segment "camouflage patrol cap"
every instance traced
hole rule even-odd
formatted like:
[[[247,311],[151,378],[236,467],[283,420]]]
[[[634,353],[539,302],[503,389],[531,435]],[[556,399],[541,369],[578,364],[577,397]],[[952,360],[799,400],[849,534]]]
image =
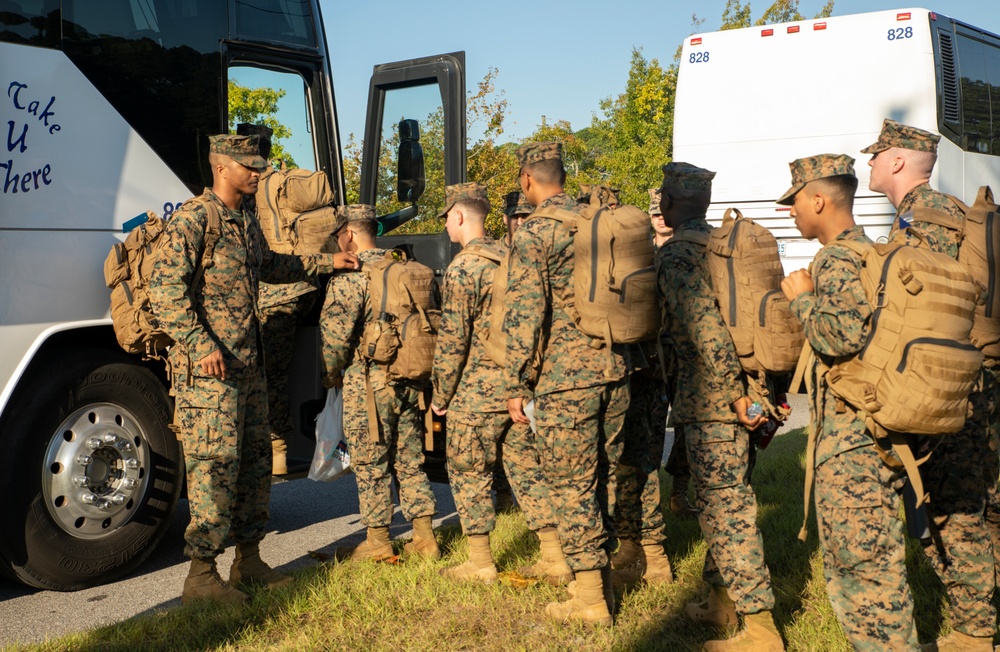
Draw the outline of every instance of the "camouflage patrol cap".
[[[797,159],[789,164],[792,177],[792,187],[783,194],[775,203],[785,205],[792,205],[795,195],[804,188],[807,183],[819,179],[838,176],[855,176],[854,164],[855,160],[847,155],[821,154],[809,157]]]
[[[525,144],[519,147],[516,152],[518,163],[521,168],[545,160],[556,159],[561,160],[562,156],[562,142],[550,141],[548,142],[534,142]]]
[[[373,206],[366,204],[353,204],[349,205],[340,206],[338,210],[338,217],[343,221],[338,225],[338,229],[345,224],[350,222],[367,221],[372,221],[376,220],[376,214]]]
[[[903,124],[891,119],[885,119],[877,141],[860,152],[867,154],[875,154],[893,147],[925,152],[936,153],[940,135],[915,127]]]
[[[270,140],[273,135],[273,129],[263,124],[239,123],[237,126],[237,135],[256,135]]]
[[[259,135],[236,135],[222,134],[209,137],[210,145],[210,152],[227,156],[243,166],[258,170],[264,169],[267,165],[266,160],[259,155]]]
[[[446,186],[445,191],[445,206],[437,217],[446,217],[448,213],[455,204],[462,201],[471,200],[478,200],[485,201],[487,205],[486,212],[489,213],[489,201],[486,186],[475,182],[468,182],[466,183],[454,184]]]
[[[671,162],[662,167],[664,177],[662,187],[703,191],[710,191],[713,178],[717,173],[683,162]]]
[[[650,197],[650,201],[648,213],[652,216],[660,215],[662,214],[660,206],[661,196],[660,188],[655,187],[653,188],[649,188],[648,191]]]
[[[606,185],[593,184],[580,184],[580,191],[577,197],[577,203],[597,203],[597,205],[610,204],[614,199],[614,203],[619,203],[619,197],[620,189],[610,187]]]
[[[534,208],[520,191],[513,191],[506,194],[504,198],[505,204],[504,209],[504,213],[509,219],[518,215],[529,215],[533,212]]]

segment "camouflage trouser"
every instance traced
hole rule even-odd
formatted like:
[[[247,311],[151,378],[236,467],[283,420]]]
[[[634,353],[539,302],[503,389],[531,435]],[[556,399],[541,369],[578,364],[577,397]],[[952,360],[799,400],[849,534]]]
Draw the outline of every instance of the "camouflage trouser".
[[[603,568],[609,561],[610,538],[614,536],[614,524],[611,517],[614,507],[614,480],[612,470],[617,467],[622,445],[620,433],[629,402],[627,377],[614,382],[590,388],[568,390],[535,397],[535,415],[538,433],[539,456],[551,490],[551,499],[558,524],[559,537],[569,566],[574,572]]]
[[[992,636],[996,625],[996,610],[991,601],[996,583],[993,546],[986,517],[986,508],[990,486],[995,492],[997,481],[996,448],[992,444],[997,416],[997,386],[988,372],[983,391],[974,392],[970,397],[974,410],[961,432],[942,438],[921,470],[925,488],[930,496],[929,509],[945,549],[946,560],[942,560],[936,546],[929,546],[924,549],[947,590],[951,605],[950,614],[952,627],[966,634],[979,637]]]
[[[913,617],[913,602],[906,579],[904,533],[904,524],[899,515],[900,499],[894,487],[896,475],[883,464],[874,446],[863,446],[837,454],[816,467],[814,494],[819,534],[824,553],[824,570],[829,598],[846,637],[856,651],[917,650],[918,644]]]
[[[1000,477],[1000,405],[994,402],[993,407],[990,411],[988,447],[983,462],[982,469],[987,492],[985,517],[993,548],[996,585],[1000,588],[1000,491],[998,491],[998,477]],[[987,368],[983,396],[992,396],[996,402],[1000,389],[1000,366]]]
[[[503,462],[514,493],[530,530],[536,532],[544,528],[557,527],[557,523],[551,502],[551,491],[548,475],[540,461],[537,438],[528,425],[513,423],[508,416],[509,427],[503,442]]]
[[[345,436],[351,456],[351,464],[357,481],[362,522],[368,527],[389,526],[393,515],[392,472],[399,482],[399,500],[404,517],[408,520],[423,516],[433,516],[435,512],[435,499],[423,466],[423,445],[424,433],[423,416],[419,406],[419,389],[407,383],[397,383],[374,391],[380,429],[378,436],[369,434],[366,420],[360,427],[349,427],[345,423]]]
[[[463,530],[466,535],[489,534],[495,527],[495,513],[491,495],[496,461],[496,452],[500,446],[506,429],[511,421],[508,413],[475,413],[450,410],[447,415],[447,463],[450,485]]]
[[[312,292],[299,296],[290,301],[261,309],[260,313],[264,360],[268,397],[271,439],[287,439],[293,432],[288,395],[289,373],[294,347],[296,329],[305,316],[309,314],[315,303],[317,293]]]
[[[190,521],[185,533],[185,555],[194,558],[214,558],[223,551],[227,535],[238,543],[254,543],[263,539],[269,515],[271,457],[267,421],[266,381],[260,376],[222,381],[214,378],[192,377],[190,386],[185,375],[174,375],[171,392],[175,397],[174,427],[182,445],[185,459]]]
[[[748,431],[738,424],[716,423],[683,423],[697,506],[701,510],[698,520],[708,547],[703,574],[704,581],[717,586],[726,586],[738,612],[745,614],[773,609],[774,602],[769,570],[765,564],[762,538],[756,522],[757,512],[756,496],[749,483],[751,448]]]
[[[494,465],[493,478],[493,490],[498,493],[511,493],[512,489],[506,473],[505,473],[503,461],[503,443],[498,441],[496,448],[496,460]]]
[[[622,430],[622,453],[615,471],[616,486],[615,521],[619,539],[640,542],[644,545],[662,544],[665,539],[663,512],[661,508],[659,470],[662,459],[668,406],[662,382],[647,376],[632,374],[629,381],[630,402]]]

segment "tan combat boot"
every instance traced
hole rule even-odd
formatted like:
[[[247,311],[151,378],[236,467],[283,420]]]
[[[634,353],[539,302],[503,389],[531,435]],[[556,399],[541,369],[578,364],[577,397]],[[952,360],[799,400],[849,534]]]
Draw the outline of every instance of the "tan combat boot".
[[[705,642],[702,648],[703,652],[783,652],[785,648],[770,611],[762,611],[757,613],[745,615],[745,627],[732,638],[724,640],[712,640]]]
[[[645,570],[642,577],[643,581],[649,584],[665,584],[673,582],[673,578],[672,569],[669,560],[660,544],[647,544],[642,546],[643,555],[645,560]]]
[[[216,569],[215,559],[192,558],[188,576],[185,580],[181,600],[182,604],[187,604],[195,600],[206,599],[213,600],[223,603],[242,603],[248,601],[248,596],[221,579]]]
[[[734,604],[725,587],[712,586],[707,600],[699,603],[693,602],[686,605],[684,610],[686,615],[694,621],[708,624],[723,628],[736,626],[738,622]]]
[[[404,554],[411,556],[420,557],[434,561],[439,560],[441,556],[440,551],[433,530],[431,516],[424,516],[413,519],[413,535],[412,540],[404,545]]]
[[[573,580],[573,573],[566,562],[560,545],[557,528],[543,528],[536,533],[540,542],[540,560],[533,565],[519,568],[519,573],[526,577],[537,578],[555,586],[565,585]]]
[[[589,623],[603,625],[612,625],[611,611],[608,604],[603,575],[609,575],[608,570],[600,570],[579,571],[576,575],[573,592],[567,601],[549,603],[546,607],[545,613],[550,618],[561,621],[577,620]]]
[[[335,553],[335,558],[339,561],[361,561],[366,560],[379,561],[391,558],[394,554],[390,540],[388,525],[378,527],[368,527],[366,540],[357,546],[343,547],[338,547]]]
[[[448,579],[458,581],[476,581],[489,584],[494,582],[499,578],[490,549],[489,534],[483,535],[469,535],[468,539],[469,545],[469,560],[456,566],[440,570],[441,575]]]
[[[292,578],[274,570],[260,558],[259,549],[259,543],[237,544],[235,558],[230,570],[229,583],[234,586],[256,584],[272,587],[283,586],[292,583]]]
[[[968,635],[956,630],[947,635],[938,639],[934,642],[923,644],[920,648],[921,652],[991,652],[994,648],[992,642],[992,637],[975,637]]]
[[[683,518],[691,518],[695,517],[699,514],[699,510],[690,504],[688,497],[688,488],[690,477],[685,475],[673,476],[673,484],[669,501],[669,507],[671,512],[676,515]]]
[[[288,473],[287,464],[287,444],[283,438],[272,436],[271,442],[272,454],[272,475],[285,475]]]

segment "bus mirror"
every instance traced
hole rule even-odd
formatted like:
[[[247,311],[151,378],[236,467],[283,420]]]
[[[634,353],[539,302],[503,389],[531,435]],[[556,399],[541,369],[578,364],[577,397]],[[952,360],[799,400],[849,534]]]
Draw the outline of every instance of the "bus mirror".
[[[419,199],[425,188],[424,161],[422,146],[419,141],[419,126],[417,121],[412,119],[404,119],[399,122],[399,146],[397,162],[397,196],[399,201],[414,203]]]

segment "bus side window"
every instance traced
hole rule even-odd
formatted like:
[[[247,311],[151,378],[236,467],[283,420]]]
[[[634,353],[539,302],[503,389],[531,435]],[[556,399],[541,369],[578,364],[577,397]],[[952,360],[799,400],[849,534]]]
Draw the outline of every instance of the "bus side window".
[[[986,47],[986,62],[989,87],[989,95],[991,99],[992,131],[992,154],[1000,156],[1000,47]]]
[[[986,64],[986,45],[981,41],[972,39],[959,34],[957,41],[960,70],[960,84],[962,103],[962,115],[963,147],[966,151],[987,154],[991,153],[992,127],[991,121],[990,88]]]

